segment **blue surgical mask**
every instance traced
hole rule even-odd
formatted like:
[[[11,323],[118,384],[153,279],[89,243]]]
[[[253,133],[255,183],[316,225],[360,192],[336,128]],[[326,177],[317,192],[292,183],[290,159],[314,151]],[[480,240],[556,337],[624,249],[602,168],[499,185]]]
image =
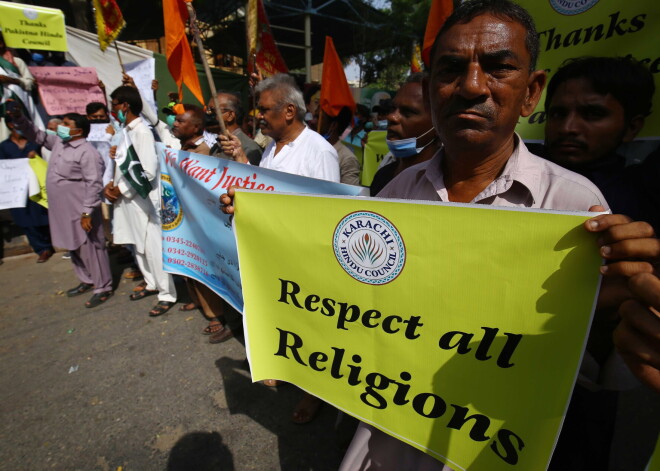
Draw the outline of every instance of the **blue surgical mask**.
[[[369,121],[364,124],[364,129],[370,130],[373,129],[373,122]]]
[[[19,136],[23,136],[24,134],[21,130],[14,128],[14,130]]]
[[[119,110],[117,113],[117,117],[120,122],[120,123],[124,124],[126,121],[126,115],[123,110]]]
[[[382,130],[387,128],[388,121],[386,120],[379,120],[378,123],[378,128]]]
[[[168,115],[166,118],[166,123],[169,128],[173,128],[173,125],[176,119],[176,116],[174,115]]]
[[[44,55],[39,53],[35,53],[32,53],[32,59],[35,63],[39,64],[43,62],[45,59]]]
[[[57,131],[57,135],[65,142],[69,141],[72,137],[70,134],[70,128],[67,127],[62,125],[58,125]]]
[[[395,140],[387,140],[386,142],[390,151],[395,158],[406,158],[414,156],[420,153],[429,145],[435,141],[435,137],[427,144],[422,147],[417,147],[417,140],[435,129],[433,127],[418,137]]]
[[[45,132],[46,134],[51,135],[57,135],[57,132],[49,129],[46,129]]]

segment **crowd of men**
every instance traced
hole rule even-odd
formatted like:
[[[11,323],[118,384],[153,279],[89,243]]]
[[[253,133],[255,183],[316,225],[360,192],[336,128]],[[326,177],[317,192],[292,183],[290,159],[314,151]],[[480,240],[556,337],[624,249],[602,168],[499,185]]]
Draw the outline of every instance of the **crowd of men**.
[[[600,269],[604,277],[594,323],[578,380],[550,468],[554,470],[606,469],[616,422],[617,391],[628,386],[633,375],[660,394],[660,280],[657,272],[660,244],[655,235],[660,228],[660,160],[657,150],[638,164],[628,166],[618,151],[637,136],[650,112],[655,83],[647,68],[631,59],[598,57],[578,58],[563,65],[546,85],[546,72],[536,68],[540,45],[533,21],[524,9],[506,0],[475,0],[462,3],[447,20],[433,43],[429,72],[411,75],[401,86],[386,113],[387,143],[392,156],[375,175],[370,194],[377,197],[574,211],[612,211],[586,221],[585,230],[599,234],[600,253],[606,262]],[[171,147],[307,177],[358,185],[360,166],[347,146],[365,127],[365,118],[355,118],[348,106],[335,116],[307,102],[291,76],[279,74],[256,82],[257,109],[245,116],[240,95],[222,90],[217,97],[226,134],[219,133],[213,100],[205,107],[174,103],[166,109],[167,122],[162,122],[147,108],[129,76],[109,97],[109,104],[89,104],[86,117],[71,112],[42,130],[14,106],[4,118],[11,135],[0,146],[0,158],[26,157],[41,147],[50,150],[47,184],[51,230],[47,241],[42,223],[24,226],[40,263],[52,256],[53,246],[67,249],[80,284],[67,292],[71,297],[94,290],[85,306],[94,308],[113,296],[107,247],[123,245],[131,252],[145,281],[130,296],[136,301],[152,295],[159,299],[148,315],[159,316],[170,310],[178,300],[173,276],[163,270],[156,139]],[[446,465],[368,424],[360,423],[340,470],[450,470]],[[189,278],[185,283],[192,302],[179,308],[185,311],[199,308],[210,321],[204,331],[213,343],[222,343],[238,333],[225,321],[226,303],[205,285]],[[534,155],[514,130],[520,117],[529,116],[536,107],[546,87],[546,146],[531,148],[542,156]],[[322,402],[306,394],[293,412],[292,420],[303,424],[313,419]],[[87,139],[91,123],[109,124],[110,146],[100,152]],[[134,157],[140,162],[144,174],[143,190],[138,189],[116,163]],[[232,214],[234,190],[219,197],[224,212]],[[247,117],[257,120],[260,132],[253,141]],[[276,387],[279,381],[267,380],[265,384]]]

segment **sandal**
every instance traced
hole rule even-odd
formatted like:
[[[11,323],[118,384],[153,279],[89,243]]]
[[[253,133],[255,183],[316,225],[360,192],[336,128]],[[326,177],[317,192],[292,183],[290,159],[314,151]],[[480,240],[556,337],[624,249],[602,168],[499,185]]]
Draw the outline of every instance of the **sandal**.
[[[163,301],[159,301],[152,309],[149,313],[149,317],[157,317],[169,311],[175,304],[174,302]]]
[[[160,292],[157,290],[147,290],[146,288],[142,290],[141,291],[135,292],[129,296],[129,299],[133,301],[139,300],[149,296],[156,295]]]
[[[66,292],[67,297],[72,297],[80,295],[88,291],[93,288],[93,284],[81,283],[76,287],[68,290]]]
[[[320,399],[305,392],[305,395],[298,403],[295,407],[291,419],[293,423],[302,425],[311,422],[317,415],[323,403],[324,402]]]
[[[179,307],[179,311],[186,312],[193,311],[199,309],[199,306],[196,304],[192,302]]]
[[[146,288],[147,284],[146,281],[143,281],[137,285],[133,288],[133,292],[138,292],[142,291]]]
[[[103,303],[109,299],[113,295],[113,291],[105,291],[107,292],[95,293],[85,304],[85,308],[93,308]]]
[[[216,322],[211,322],[207,327],[203,329],[203,335],[211,335],[221,331],[224,327],[222,323],[218,321]],[[184,309],[179,309],[182,310]]]

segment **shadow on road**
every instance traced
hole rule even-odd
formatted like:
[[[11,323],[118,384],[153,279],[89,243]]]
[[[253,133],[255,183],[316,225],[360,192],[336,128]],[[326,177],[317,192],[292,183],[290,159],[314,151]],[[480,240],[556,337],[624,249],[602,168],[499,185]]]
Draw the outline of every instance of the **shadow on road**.
[[[234,470],[234,465],[232,456],[230,451],[223,442],[222,438],[218,432],[193,432],[185,435],[176,443],[170,452],[167,464],[166,471],[230,471]]]

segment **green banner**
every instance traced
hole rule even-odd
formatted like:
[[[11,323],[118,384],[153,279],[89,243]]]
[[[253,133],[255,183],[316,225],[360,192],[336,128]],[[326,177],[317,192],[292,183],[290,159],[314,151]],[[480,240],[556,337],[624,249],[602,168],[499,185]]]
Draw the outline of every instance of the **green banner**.
[[[59,51],[67,51],[66,33],[64,15],[61,10],[31,5],[0,1],[0,25],[7,46],[14,48]]]
[[[658,55],[657,34],[660,28],[660,3],[656,0],[641,0],[626,2],[615,0],[515,0],[519,4],[527,9],[533,16],[540,35],[541,52],[537,68],[548,70],[548,80],[566,59],[584,56],[626,56],[630,55],[646,64],[655,77],[656,89],[660,88],[660,59]],[[520,119],[516,131],[526,140],[543,141],[545,120],[544,104],[545,92],[535,112],[529,117]],[[639,138],[660,138],[660,93],[655,93],[653,107],[655,112],[648,117]]]
[[[253,380],[273,378],[291,382],[334,405],[450,465],[453,469],[477,471],[544,470],[549,461],[578,371],[598,289],[600,260],[594,236],[581,227],[588,214],[364,199],[236,192],[235,225],[244,298],[246,335]]]
[[[382,161],[384,157],[389,151],[386,142],[386,131],[371,131],[368,135],[368,139],[366,145],[364,146],[361,179],[361,184],[364,186],[370,186],[377,171],[379,165]]]

